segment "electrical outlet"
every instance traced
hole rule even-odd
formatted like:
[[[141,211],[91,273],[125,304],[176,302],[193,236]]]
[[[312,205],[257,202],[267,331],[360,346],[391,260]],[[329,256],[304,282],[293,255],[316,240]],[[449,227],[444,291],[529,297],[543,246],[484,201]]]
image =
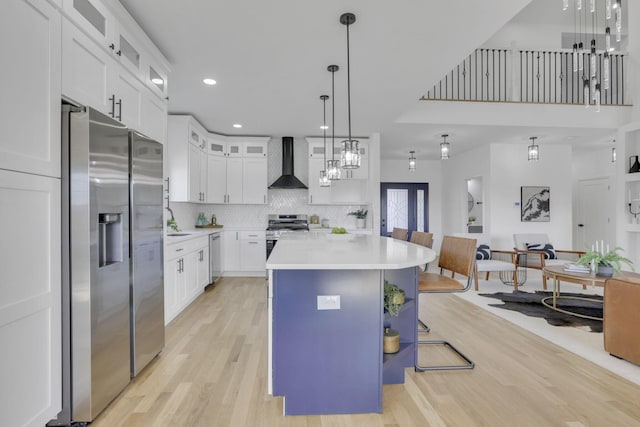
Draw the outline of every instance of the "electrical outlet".
[[[317,295],[317,310],[340,310],[340,295]]]

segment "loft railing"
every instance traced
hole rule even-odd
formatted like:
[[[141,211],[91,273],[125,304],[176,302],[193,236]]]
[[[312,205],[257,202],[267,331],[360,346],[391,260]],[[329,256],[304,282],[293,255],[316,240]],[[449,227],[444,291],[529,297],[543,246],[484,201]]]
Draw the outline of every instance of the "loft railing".
[[[584,104],[583,76],[590,76],[590,62],[586,54],[584,63],[584,71],[573,72],[572,53],[564,51],[516,51],[514,59],[514,51],[503,49],[477,49],[447,74],[422,97],[423,100],[443,100],[569,104]],[[605,90],[603,81],[604,69],[603,54],[598,54],[596,62],[597,74],[601,83],[601,105],[625,105],[624,87],[625,73],[624,54],[611,53],[610,58],[609,73],[610,77],[609,89]]]

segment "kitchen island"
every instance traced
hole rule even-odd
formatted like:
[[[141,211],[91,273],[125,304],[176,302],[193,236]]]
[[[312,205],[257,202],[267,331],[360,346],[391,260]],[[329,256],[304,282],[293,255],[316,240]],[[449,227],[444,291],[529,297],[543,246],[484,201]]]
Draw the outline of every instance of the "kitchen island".
[[[404,383],[404,368],[415,366],[417,353],[417,287],[418,267],[434,260],[435,252],[429,248],[385,237],[366,235],[343,235],[304,233],[292,233],[279,240],[266,264],[269,274],[268,308],[269,312],[269,393],[283,398],[283,412],[287,415],[327,414],[382,412],[382,383]],[[384,309],[384,281],[395,284],[405,291],[405,302],[398,317],[391,317]],[[390,327],[400,332],[400,350],[394,354],[383,354],[383,327]]]

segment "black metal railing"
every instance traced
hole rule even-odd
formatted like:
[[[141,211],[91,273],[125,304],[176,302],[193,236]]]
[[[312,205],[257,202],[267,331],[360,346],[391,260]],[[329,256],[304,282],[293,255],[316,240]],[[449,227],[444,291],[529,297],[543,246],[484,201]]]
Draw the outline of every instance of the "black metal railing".
[[[572,52],[560,51],[517,51],[514,59],[514,52],[506,49],[477,49],[430,89],[422,99],[427,100],[442,100],[543,103],[570,104],[584,104],[584,91],[583,86],[584,76],[590,76],[590,66],[589,55],[585,55],[584,71],[573,72]],[[603,54],[598,54],[596,62],[598,80],[601,84],[601,105],[624,105],[624,54],[611,53],[609,57],[609,89],[604,88],[604,62]]]

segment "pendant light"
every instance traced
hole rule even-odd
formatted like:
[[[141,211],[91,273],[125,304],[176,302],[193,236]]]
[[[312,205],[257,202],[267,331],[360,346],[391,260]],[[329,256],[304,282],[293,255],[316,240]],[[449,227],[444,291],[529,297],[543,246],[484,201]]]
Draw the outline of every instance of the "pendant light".
[[[340,160],[335,160],[334,155],[335,151],[334,147],[335,141],[335,72],[339,70],[339,65],[331,65],[326,69],[331,72],[332,80],[332,93],[331,97],[332,101],[332,132],[331,155],[331,160],[326,161],[326,168],[327,178],[330,180],[339,180],[341,177]]]
[[[349,31],[349,26],[355,22],[356,18],[353,13],[345,13],[340,16],[340,23],[346,25],[347,45],[347,89],[348,111],[348,139],[342,141],[341,158],[342,168],[347,169],[356,169],[360,167],[361,159],[359,145],[359,141],[352,139],[351,126],[350,86],[350,54]]]
[[[444,134],[442,135],[443,141],[440,145],[440,158],[441,160],[445,160],[449,159],[450,148],[450,144],[448,143],[446,139],[449,135],[448,134]]]
[[[538,161],[539,159],[539,146],[534,141],[538,138],[534,136],[529,138],[531,141],[531,145],[528,146],[528,161]]]
[[[413,151],[410,151],[409,164],[409,171],[411,172],[415,172],[416,170],[416,159],[414,155],[415,151],[411,150]]]
[[[327,95],[321,95],[320,98],[323,102],[323,153],[324,157],[323,164],[323,170],[320,171],[319,176],[319,183],[320,187],[331,187],[331,181],[327,178],[326,163],[326,128],[327,130],[326,121],[326,100],[330,97]]]
[[[611,149],[611,161],[612,163],[616,163],[617,161],[617,156],[615,144],[615,138],[613,141],[613,145],[614,145]]]

